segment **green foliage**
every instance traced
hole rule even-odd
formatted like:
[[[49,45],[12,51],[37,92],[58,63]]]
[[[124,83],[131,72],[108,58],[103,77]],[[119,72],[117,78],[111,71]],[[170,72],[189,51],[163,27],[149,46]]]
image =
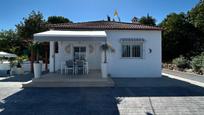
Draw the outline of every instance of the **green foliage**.
[[[27,55],[22,55],[18,57],[23,61],[28,61],[29,59]]]
[[[111,44],[105,43],[107,44],[102,44],[101,47],[103,51],[107,51],[110,50],[111,52],[115,52],[115,50],[112,46]]]
[[[185,68],[189,67],[189,61],[185,58],[182,56],[179,57],[172,60],[174,61],[172,61],[174,65],[175,64],[178,68],[182,69],[186,69]]]
[[[204,72],[204,52],[202,53],[201,54],[201,55],[196,56],[192,58],[191,65],[191,66],[195,72],[202,73]]]
[[[183,55],[188,58],[198,55],[202,52],[204,52],[204,1],[200,0],[200,2],[186,14],[182,13],[178,14],[174,13],[170,14],[164,19],[160,25],[164,30],[162,36],[162,49],[163,49],[162,53],[163,61],[165,62],[171,60],[180,55]]]
[[[36,53],[36,62],[39,62],[39,57],[41,56],[38,56],[42,53],[40,52],[44,50],[42,50],[43,48],[43,47],[41,43],[37,42],[35,43],[33,43],[29,45],[30,52],[31,50],[35,55]]]
[[[203,32],[204,32],[204,1],[202,0],[200,0],[200,1],[193,9],[188,12],[189,21],[193,24],[194,24],[195,27],[198,28]]]
[[[144,16],[139,19],[139,23],[145,25],[152,26],[156,26],[156,22],[155,18],[151,17],[153,16],[146,15],[148,16]]]
[[[192,24],[187,21],[188,17],[183,13],[178,14],[174,13],[170,14],[164,19],[160,25],[164,30],[162,36],[162,47],[163,51],[162,53],[163,57],[163,61],[168,61],[173,59],[179,56],[180,55],[184,55],[184,56],[189,58],[193,55],[200,53],[201,47],[199,32]]]
[[[16,64],[15,60],[9,60],[10,62],[10,67],[12,68],[16,66]]]
[[[42,13],[38,12],[32,11],[27,18],[23,18],[23,21],[16,25],[18,35],[22,38],[26,40],[30,40],[31,39],[32,41],[33,35],[33,34],[47,30],[46,26],[44,25],[46,25],[46,21],[43,18],[43,17]]]
[[[22,49],[21,47],[22,43],[22,39],[19,39],[21,38],[17,35],[16,31],[10,30],[2,30],[0,33],[0,51],[2,51],[14,53],[18,55],[22,53]]]
[[[50,16],[49,15],[47,23],[48,22],[49,24],[53,24],[64,23],[72,23],[69,19],[62,16]]]

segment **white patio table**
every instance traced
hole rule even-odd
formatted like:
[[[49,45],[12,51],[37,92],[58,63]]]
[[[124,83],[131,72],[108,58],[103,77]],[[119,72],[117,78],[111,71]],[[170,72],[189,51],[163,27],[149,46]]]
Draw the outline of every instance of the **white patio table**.
[[[88,74],[89,72],[89,68],[87,60],[85,63],[84,61],[84,74]],[[62,62],[61,65],[61,69],[60,67],[61,73],[62,74],[63,74],[63,70],[65,70],[66,66],[66,62]],[[76,66],[75,64],[74,70],[75,72],[73,73],[77,74],[75,68],[76,70]]]

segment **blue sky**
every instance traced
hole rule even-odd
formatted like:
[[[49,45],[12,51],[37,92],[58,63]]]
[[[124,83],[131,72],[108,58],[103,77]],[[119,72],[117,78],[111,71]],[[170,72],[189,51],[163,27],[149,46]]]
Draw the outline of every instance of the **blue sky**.
[[[133,16],[140,17],[146,15],[148,13],[152,16],[156,18],[158,24],[160,22],[170,13],[175,12],[177,13],[182,12],[186,12],[196,5],[199,0],[0,0],[0,29],[14,29],[16,24],[20,22],[22,18],[27,16],[32,10],[39,11],[43,13],[45,20],[49,16],[55,15],[62,16],[66,17],[75,22],[87,21],[102,20],[106,19],[107,15],[113,16],[115,9],[118,10],[121,21],[129,22]]]

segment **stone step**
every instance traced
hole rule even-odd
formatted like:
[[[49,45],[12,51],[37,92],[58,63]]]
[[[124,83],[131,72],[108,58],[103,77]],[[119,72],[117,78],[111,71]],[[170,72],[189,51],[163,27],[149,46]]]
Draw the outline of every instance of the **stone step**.
[[[89,78],[87,79],[85,78],[81,79],[83,78],[78,79],[74,78],[76,79],[66,79],[68,78],[65,79],[61,78],[63,79],[57,78],[59,79],[33,79],[32,82],[105,82],[112,81],[112,79],[110,78],[101,78],[99,79],[95,78],[91,79]]]
[[[35,81],[27,84],[23,84],[23,87],[112,87],[114,86],[114,82],[110,79],[107,80],[105,81],[106,80],[102,81],[98,80],[86,81],[81,80],[77,81],[67,81],[69,80],[61,82],[57,81],[51,81],[53,82],[49,81],[47,82],[43,81],[39,81],[41,82]]]

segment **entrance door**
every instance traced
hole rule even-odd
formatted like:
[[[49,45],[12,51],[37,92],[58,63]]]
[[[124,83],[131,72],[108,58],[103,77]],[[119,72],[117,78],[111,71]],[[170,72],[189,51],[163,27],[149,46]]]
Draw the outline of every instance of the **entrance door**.
[[[74,47],[74,51],[73,54],[74,52],[73,57],[74,55],[74,60],[86,60],[86,47],[84,47],[78,46],[80,47],[76,46],[78,47]]]

